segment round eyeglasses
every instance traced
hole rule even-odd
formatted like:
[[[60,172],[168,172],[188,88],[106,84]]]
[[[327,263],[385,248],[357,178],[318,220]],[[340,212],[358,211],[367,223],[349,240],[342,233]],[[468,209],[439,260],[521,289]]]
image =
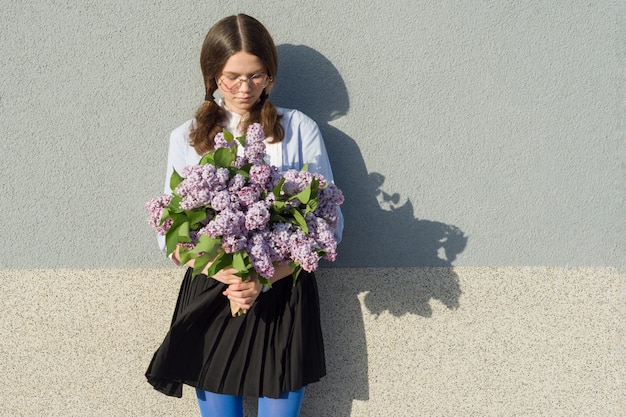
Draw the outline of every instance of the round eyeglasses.
[[[250,87],[254,89],[259,88],[264,88],[272,81],[272,77],[271,77],[264,73],[258,73],[246,77],[223,75],[217,81],[218,86],[220,86],[225,90],[229,92],[238,92],[243,82],[247,82]]]

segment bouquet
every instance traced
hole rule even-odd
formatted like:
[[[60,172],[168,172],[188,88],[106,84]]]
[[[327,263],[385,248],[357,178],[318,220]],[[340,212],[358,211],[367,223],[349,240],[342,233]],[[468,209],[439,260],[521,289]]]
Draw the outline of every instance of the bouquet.
[[[215,136],[215,149],[202,157],[199,164],[185,167],[181,174],[174,171],[170,181],[171,195],[165,194],[148,200],[145,207],[149,215],[148,222],[158,233],[165,236],[167,256],[178,248],[181,265],[194,259],[193,278],[209,266],[206,273],[209,278],[222,269],[233,267],[244,281],[254,276],[265,286],[271,287],[270,280],[277,264],[288,264],[294,269],[293,284],[301,270],[309,272],[316,270],[321,259],[335,261],[337,245],[334,236],[338,220],[337,207],[344,202],[342,191],[319,174],[309,172],[306,165],[300,171],[292,169],[282,172],[264,161],[265,152],[264,133],[260,123],[250,125],[245,135],[237,138],[226,130]],[[246,313],[231,302],[233,316]],[[237,152],[241,146],[244,152]]]

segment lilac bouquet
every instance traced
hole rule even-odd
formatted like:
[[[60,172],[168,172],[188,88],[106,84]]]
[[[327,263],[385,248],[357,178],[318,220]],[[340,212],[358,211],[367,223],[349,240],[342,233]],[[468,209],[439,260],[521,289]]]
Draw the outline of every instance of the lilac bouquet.
[[[265,151],[264,134],[261,124],[255,123],[248,128],[246,135],[236,138],[226,130],[215,136],[215,150],[204,155],[198,165],[186,166],[180,175],[175,170],[170,181],[172,195],[167,194],[148,200],[145,207],[149,214],[149,224],[160,234],[165,236],[168,257],[178,246],[181,265],[194,260],[193,276],[198,275],[209,265],[207,276],[212,276],[223,268],[233,267],[244,281],[255,274],[263,285],[269,286],[277,264],[290,264],[295,270],[293,277],[294,284],[301,269],[310,272],[316,270],[321,259],[335,261],[337,245],[333,235],[338,221],[337,207],[345,201],[342,192],[332,183],[327,182],[322,175],[308,172],[306,165],[301,171],[293,170],[282,172],[264,162]],[[237,149],[243,146],[243,155],[238,155]]]

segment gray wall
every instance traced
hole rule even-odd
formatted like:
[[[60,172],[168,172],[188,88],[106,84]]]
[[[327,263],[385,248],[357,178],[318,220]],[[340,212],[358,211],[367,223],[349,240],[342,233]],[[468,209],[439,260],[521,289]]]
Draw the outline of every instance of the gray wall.
[[[625,142],[624,137],[624,53],[626,4],[620,1],[491,3],[454,1],[444,2],[394,1],[390,3],[311,1],[286,3],[281,1],[137,2],[108,0],[103,2],[2,2],[3,15],[0,71],[1,197],[5,215],[1,232],[12,239],[3,249],[0,266],[7,268],[42,267],[165,267],[143,213],[144,201],[162,190],[168,132],[192,116],[204,95],[198,63],[200,45],[208,27],[223,15],[244,11],[261,19],[273,34],[283,60],[273,100],[279,105],[300,108],[316,119],[325,135],[338,183],[346,192],[346,231],[337,266],[389,266],[486,265],[624,265]]]
[[[272,99],[280,106],[299,108],[317,120],[327,141],[337,182],[346,194],[346,228],[338,260],[318,273],[329,375],[307,389],[302,416],[624,416],[626,281],[625,215],[626,5],[622,0],[549,2],[419,1],[207,1],[201,2],[104,0],[23,2],[0,0],[0,132],[0,195],[2,211],[0,269],[0,416],[153,416],[198,415],[192,389],[180,401],[158,394],[145,381],[143,373],[168,326],[182,273],[159,253],[142,205],[162,190],[169,131],[191,117],[204,96],[197,56],[206,31],[218,18],[241,11],[265,22],[278,45],[282,64]]]

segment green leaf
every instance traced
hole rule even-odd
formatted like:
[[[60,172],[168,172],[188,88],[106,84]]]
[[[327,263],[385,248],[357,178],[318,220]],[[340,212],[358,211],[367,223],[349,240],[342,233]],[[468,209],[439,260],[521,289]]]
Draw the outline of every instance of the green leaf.
[[[214,159],[214,152],[211,152],[204,154],[200,161],[199,164],[200,165],[212,164],[214,165],[215,164]]]
[[[290,266],[294,268],[295,268],[293,273],[292,274],[292,282],[294,286],[295,286],[297,279],[299,275],[302,270],[302,268],[298,262],[294,262],[296,263],[290,263]]]
[[[290,221],[289,220],[283,216],[282,216],[278,214],[275,214],[270,216],[270,221],[271,223],[280,222],[286,223]]]
[[[224,137],[227,142],[231,142],[235,139],[234,138],[233,134],[228,131],[229,130],[223,129],[223,131]]]
[[[184,212],[173,212],[175,213],[170,212],[170,216],[169,216],[172,220],[172,224],[170,228],[170,230],[173,228],[177,227],[184,222],[187,221],[187,217]]]
[[[316,199],[318,195],[320,187],[320,182],[318,178],[314,177],[311,182],[311,199]]]
[[[215,163],[216,167],[229,167],[233,161],[234,161],[235,157],[231,151],[231,150],[224,148],[220,148],[215,151],[215,157],[214,155]]]
[[[168,256],[173,253],[176,248],[176,246],[178,243],[178,236],[174,233],[169,233],[173,230],[170,228],[166,234],[166,252],[167,256]]]
[[[241,145],[241,146],[245,147],[246,145],[246,136],[244,135],[242,136],[236,138],[236,139]]]
[[[270,280],[260,275],[257,275],[257,278],[260,283],[264,286],[269,288],[273,288],[272,287]]]
[[[280,181],[278,183],[274,188],[273,190],[273,194],[278,198],[280,197],[280,193],[282,189],[282,187],[285,181],[285,177],[281,177]]]
[[[307,204],[309,201],[311,197],[311,184],[308,185],[308,186],[299,193],[296,195],[289,198],[289,200],[292,200],[296,198],[300,200],[303,204]]]
[[[286,203],[281,201],[276,201],[274,202],[276,203],[272,204],[271,209],[273,209],[277,212],[280,212],[285,209],[286,205]]]
[[[185,211],[180,208],[180,203],[183,199],[181,197],[175,194],[174,193],[173,197],[170,202],[166,208],[167,208],[170,214],[170,217],[173,217],[173,213],[181,213]]]
[[[196,257],[194,264],[194,270],[193,268],[192,278],[195,278],[196,276],[201,274],[206,266],[208,265],[212,258],[208,255],[207,254],[203,254],[203,255]],[[207,274],[207,276],[213,276],[208,274]]]
[[[220,239],[216,238],[212,238],[207,235],[201,235],[198,240],[198,242],[192,251],[193,254],[197,255],[201,253],[206,253],[209,257],[211,259],[215,257],[218,251],[221,246]]]
[[[188,211],[187,214],[189,223],[193,226],[195,226],[199,223],[205,220],[207,216],[207,212],[206,209],[200,209],[198,210]]]
[[[295,220],[297,225],[302,229],[305,234],[309,233],[308,227],[304,218],[300,212],[296,209],[292,209],[291,212]]]
[[[170,216],[170,211],[167,207],[163,210],[161,218],[159,222],[159,226],[163,225],[163,224]]]
[[[191,241],[190,236],[190,225],[188,221],[184,221],[178,228],[178,238],[179,242],[189,242]]]
[[[178,174],[178,173],[174,168],[172,175],[170,179],[170,188],[173,192],[174,191],[178,185],[182,182],[184,178]]]
[[[227,254],[224,252],[220,252],[217,257],[213,261],[213,262],[209,268],[207,274],[210,277],[214,275],[221,270],[232,265],[233,258],[233,254]]]
[[[179,248],[179,252],[178,252],[180,264],[183,265],[187,264],[190,260],[195,259],[196,256],[192,254],[188,248],[184,246],[180,246]]]
[[[173,218],[173,223],[172,225],[165,235],[166,239],[166,252],[168,256],[176,250],[176,245],[182,241],[190,241],[188,240],[181,240],[180,231],[180,226],[186,222],[186,216],[180,216],[180,215]]]
[[[254,165],[251,163],[249,163],[244,165],[239,169],[234,171],[236,172],[234,173],[238,173],[246,178],[249,178],[249,174],[250,168]]]
[[[244,251],[238,251],[233,254],[233,261],[232,266],[240,272],[244,272],[246,273],[248,272],[248,268],[245,256],[247,256],[246,252],[244,257]]]
[[[309,213],[314,212],[317,207],[319,203],[319,200],[315,199],[312,199],[307,203],[306,208],[306,213]]]
[[[299,170],[302,172],[308,172],[309,168],[309,166],[308,162],[306,163],[305,163],[303,167]]]

